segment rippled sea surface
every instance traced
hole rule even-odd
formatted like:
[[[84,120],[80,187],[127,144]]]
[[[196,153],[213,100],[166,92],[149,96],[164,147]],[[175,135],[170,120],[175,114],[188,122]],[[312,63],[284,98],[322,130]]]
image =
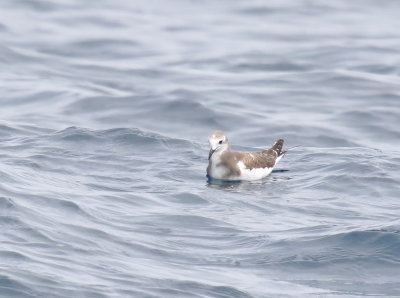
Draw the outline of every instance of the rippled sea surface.
[[[259,1],[255,0],[155,1],[2,0],[0,7],[0,297],[319,297],[400,296],[400,3],[396,1]],[[278,138],[284,138],[286,147],[301,146],[291,149],[270,176],[260,181],[235,183],[208,182],[205,176],[208,152],[207,136],[215,129],[225,130],[235,150],[257,150],[269,146]]]

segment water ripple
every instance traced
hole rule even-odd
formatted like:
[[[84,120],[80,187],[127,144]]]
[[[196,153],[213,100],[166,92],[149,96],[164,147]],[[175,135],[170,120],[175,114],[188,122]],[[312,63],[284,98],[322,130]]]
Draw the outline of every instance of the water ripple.
[[[400,177],[399,132],[398,1],[336,1],[324,4],[305,1],[172,1],[165,5],[159,1],[100,1],[91,4],[81,1],[15,0],[2,3],[0,62],[1,109],[0,130],[0,269],[0,297],[322,297],[399,296],[399,187]],[[225,130],[234,149],[256,151],[271,145],[279,138],[284,138],[287,148],[299,145],[288,152],[270,176],[260,181],[231,183],[206,180],[207,136],[214,129]]]

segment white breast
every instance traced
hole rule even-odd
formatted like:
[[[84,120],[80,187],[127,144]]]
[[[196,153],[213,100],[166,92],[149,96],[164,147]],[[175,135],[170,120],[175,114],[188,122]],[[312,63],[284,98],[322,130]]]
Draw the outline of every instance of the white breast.
[[[225,167],[220,164],[220,154],[218,154],[214,153],[211,158],[210,163],[210,176],[216,179],[223,179],[225,178],[228,171]]]

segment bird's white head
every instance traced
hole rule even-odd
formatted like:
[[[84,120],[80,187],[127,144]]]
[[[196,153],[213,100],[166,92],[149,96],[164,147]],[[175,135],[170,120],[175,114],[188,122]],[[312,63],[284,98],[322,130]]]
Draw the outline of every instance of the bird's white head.
[[[209,156],[209,160],[214,153],[215,152],[220,153],[228,149],[229,147],[228,143],[228,139],[222,131],[218,130],[212,132],[208,139],[211,147],[210,149]]]

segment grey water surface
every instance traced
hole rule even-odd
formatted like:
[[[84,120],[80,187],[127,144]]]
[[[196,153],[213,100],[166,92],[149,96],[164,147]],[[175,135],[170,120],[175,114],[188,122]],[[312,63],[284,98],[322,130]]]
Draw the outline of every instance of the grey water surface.
[[[243,0],[165,1],[1,0],[0,9],[0,297],[396,297],[400,296],[400,3],[393,0],[277,1]],[[272,145],[277,138],[284,138],[286,148],[301,145],[289,151],[269,177],[255,182],[225,183],[208,182],[205,176],[208,152],[207,136],[215,129],[224,129],[235,149],[256,150]]]

